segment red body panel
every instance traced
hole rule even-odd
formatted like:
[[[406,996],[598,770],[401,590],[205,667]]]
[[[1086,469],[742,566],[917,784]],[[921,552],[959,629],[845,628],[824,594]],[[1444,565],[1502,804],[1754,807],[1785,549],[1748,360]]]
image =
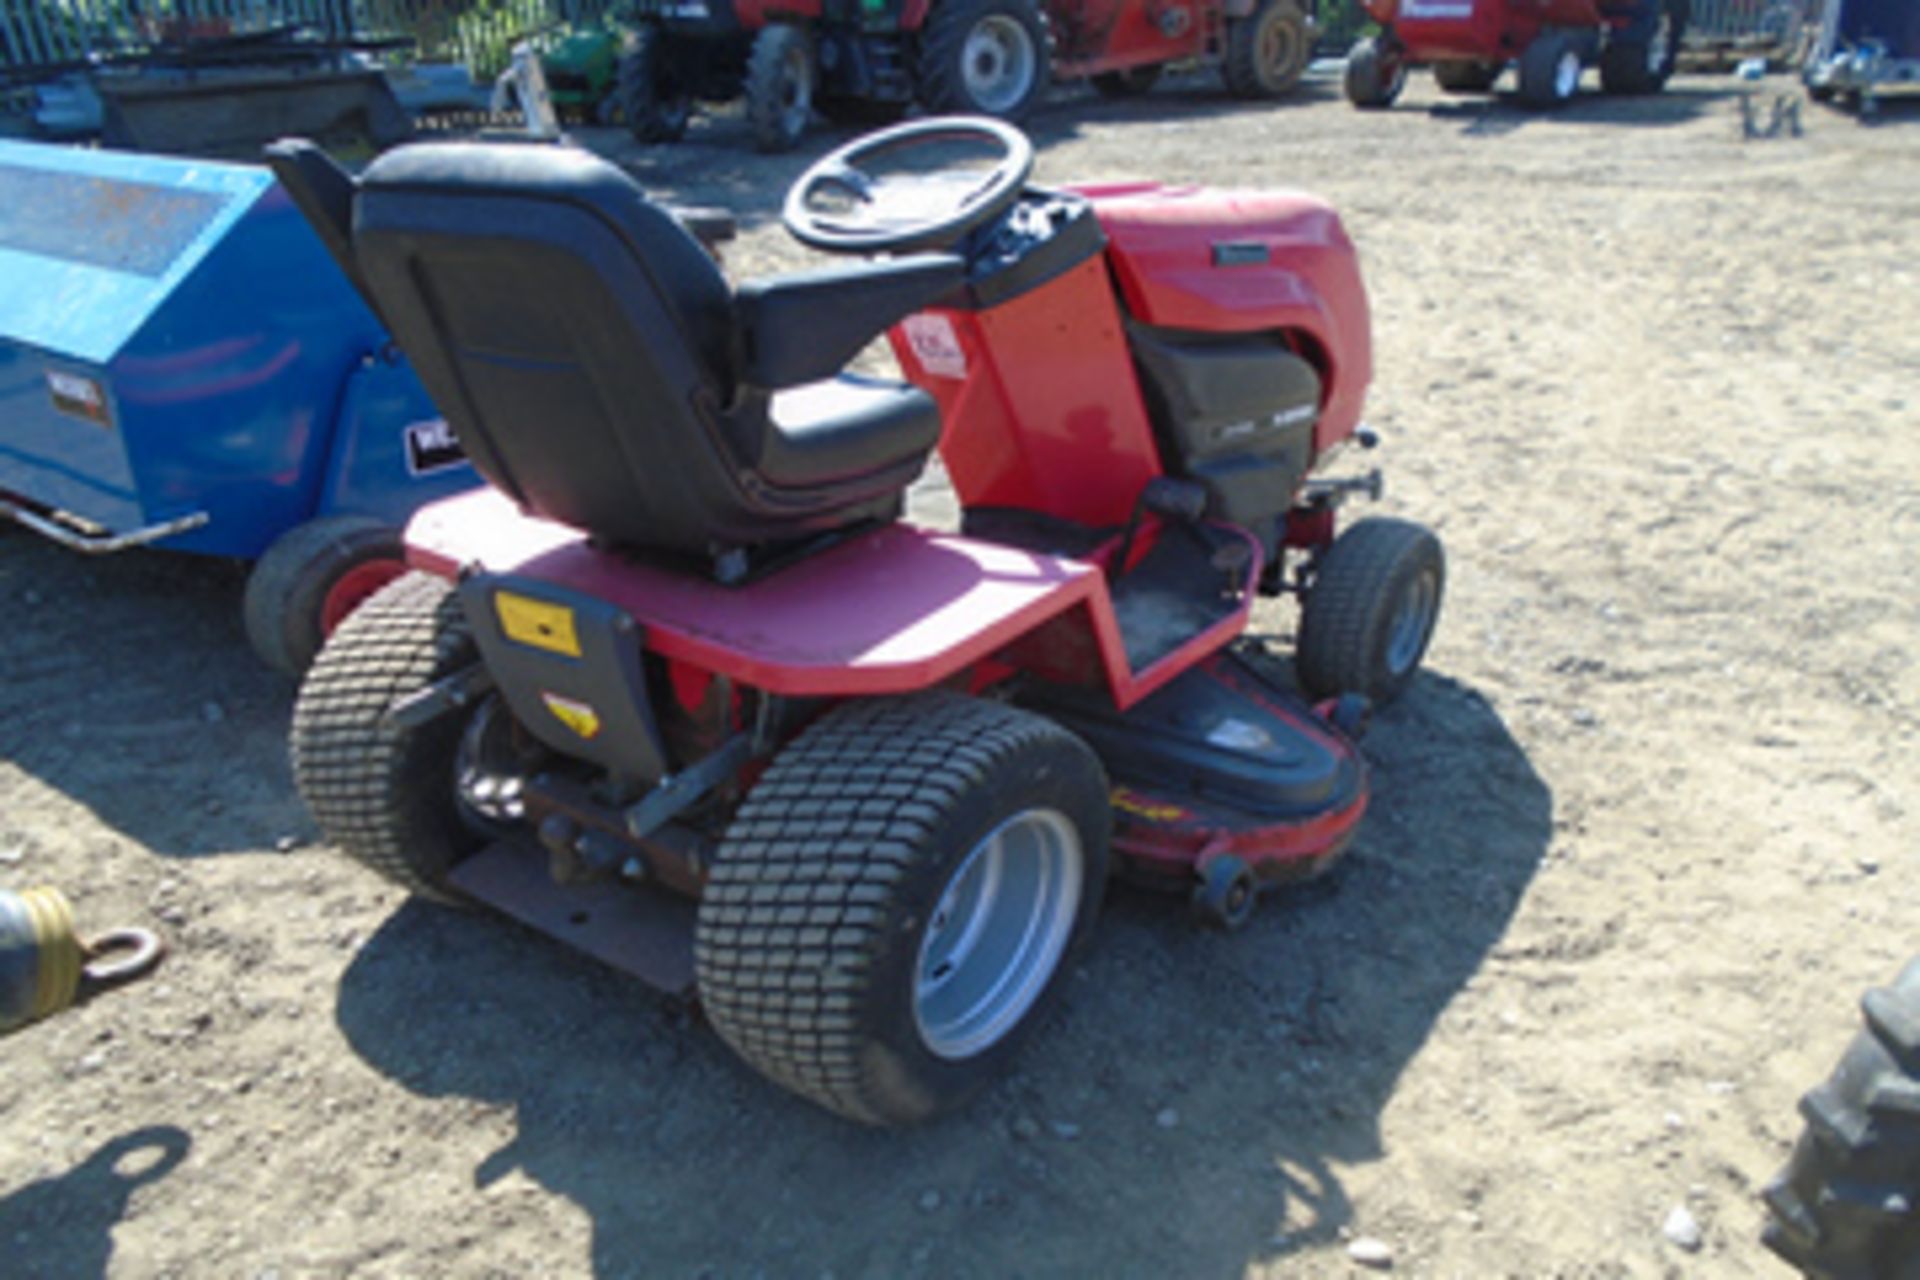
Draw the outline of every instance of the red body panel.
[[[1593,0],[1368,0],[1365,7],[1378,22],[1391,23],[1393,32],[1415,62],[1446,60],[1505,61],[1517,56],[1546,26],[1598,28],[1605,21]]]
[[[756,31],[777,19],[819,20],[823,12],[822,0],[735,0],[733,8],[735,17],[741,27],[749,31]]]
[[[1104,677],[1117,706],[1125,709],[1226,644],[1245,627],[1260,566],[1255,544],[1242,606],[1139,673],[1130,670],[1103,573],[1097,563],[1066,559],[897,524],[854,538],[755,582],[733,588],[596,549],[578,530],[521,514],[500,492],[487,488],[423,507],[406,529],[408,560],[414,567],[452,579],[464,565],[554,583],[618,605],[646,628],[646,646],[663,656],[778,694],[805,697],[868,696],[926,690],[993,658],[1013,672],[1026,666],[1016,642],[1058,628],[1098,659],[1074,675]],[[703,692],[685,673],[677,677],[683,699]]]
[[[1219,23],[1220,0],[1054,0],[1045,6],[1054,38],[1053,73],[1061,79],[1193,58],[1205,51],[1207,22]]]
[[[1135,185],[1076,188],[1093,199],[1101,223],[1111,240],[1107,255],[1129,313],[1150,325],[1211,332],[1284,331],[1303,355],[1320,367],[1325,397],[1315,437],[1316,453],[1351,435],[1358,424],[1371,374],[1370,317],[1356,251],[1332,206],[1307,194],[1224,192],[1191,187]],[[1216,246],[1263,247],[1266,260],[1243,266],[1215,265]]]
[[[889,338],[905,375],[938,401],[945,426],[939,449],[962,505],[1036,510],[1097,527],[1125,522],[1144,485],[1163,471],[1104,264],[1094,257],[1039,289],[986,311],[929,311],[890,331]]]

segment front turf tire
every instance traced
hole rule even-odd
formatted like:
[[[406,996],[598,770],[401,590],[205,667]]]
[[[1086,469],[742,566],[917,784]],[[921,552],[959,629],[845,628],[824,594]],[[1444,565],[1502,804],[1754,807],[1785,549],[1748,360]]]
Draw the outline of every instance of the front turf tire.
[[[418,895],[453,904],[464,900],[447,878],[453,866],[483,843],[478,830],[462,817],[456,797],[456,762],[468,717],[451,714],[409,730],[384,719],[391,704],[478,661],[477,649],[450,583],[415,571],[393,582],[356,610],[335,632],[309,670],[296,702],[290,739],[295,784],[326,839],[353,858]]]
[[[1107,872],[1110,818],[1104,772],[1089,747],[1054,722],[998,703],[936,692],[845,703],[777,755],[726,833],[699,908],[695,959],[702,1002],[715,1029],[749,1064],[777,1083],[844,1117],[872,1125],[913,1124],[956,1107],[997,1076],[1046,1013],[1095,922]],[[980,942],[967,952],[955,946],[966,904],[989,901],[980,885],[990,863],[1010,916],[978,913]],[[957,1017],[948,980],[1004,978],[974,1018]],[[1012,948],[1003,967],[989,938],[1041,940],[1046,945]]]
[[[1352,105],[1363,110],[1386,109],[1395,101],[1404,87],[1408,69],[1405,54],[1397,45],[1378,37],[1366,37],[1356,42],[1349,54],[1343,80],[1344,93]]]
[[[1444,556],[1438,538],[1423,526],[1403,520],[1375,517],[1355,522],[1320,558],[1304,601],[1295,661],[1299,681],[1311,696],[1323,699],[1358,693],[1380,707],[1400,695],[1416,675],[1436,624],[1444,589]]]
[[[258,656],[275,670],[297,678],[308,668],[328,635],[371,595],[406,571],[400,530],[382,521],[359,515],[330,515],[311,520],[287,530],[271,544],[249,572],[243,603],[243,618],[249,641]]]

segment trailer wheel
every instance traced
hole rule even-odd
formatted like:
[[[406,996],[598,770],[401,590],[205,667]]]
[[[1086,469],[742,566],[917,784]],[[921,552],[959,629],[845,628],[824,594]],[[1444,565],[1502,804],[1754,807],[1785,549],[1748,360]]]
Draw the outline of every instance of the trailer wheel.
[[[1404,88],[1407,75],[1407,64],[1403,50],[1379,38],[1367,37],[1356,42],[1348,57],[1344,78],[1344,90],[1348,99],[1355,107],[1363,109],[1381,109],[1390,106]]]
[[[1045,29],[1033,0],[937,0],[922,30],[918,67],[919,97],[935,113],[987,114],[1013,122],[1024,118],[1036,105],[1049,79],[1049,55]]]
[[[1766,1246],[1811,1277],[1909,1276],[1920,1248],[1920,1104],[1920,960],[1910,961],[1891,987],[1871,991],[1861,1003],[1867,1027],[1857,1034],[1829,1079],[1802,1097],[1800,1108],[1806,1123],[1788,1163],[1762,1193],[1771,1219],[1762,1236]]]
[[[1090,82],[1097,93],[1106,98],[1127,98],[1140,96],[1150,92],[1160,79],[1164,68],[1162,64],[1151,64],[1118,71],[1099,73],[1090,77]]]
[[[747,114],[757,149],[769,153],[786,151],[798,144],[809,126],[817,78],[815,56],[810,35],[804,28],[791,23],[773,23],[763,28],[754,39],[744,86]]]
[[[297,677],[308,668],[327,636],[359,605],[406,571],[400,531],[374,518],[354,515],[320,517],[289,529],[273,542],[251,569],[244,592],[243,617],[250,644],[261,659],[282,673]]]
[[[1610,38],[1601,52],[1599,65],[1602,88],[1606,93],[1618,95],[1644,95],[1661,92],[1675,70],[1690,11],[1688,0],[1650,0],[1659,4],[1657,17],[1642,30]]]
[[[619,109],[635,139],[646,144],[676,142],[684,135],[692,114],[692,96],[677,85],[667,65],[665,33],[656,25],[645,24],[636,29],[628,38],[618,65],[615,91]]]
[[[511,814],[499,804],[468,804],[460,798],[468,792],[499,798],[515,747],[510,716],[495,697],[467,713],[453,712],[413,728],[396,725],[385,716],[391,705],[479,661],[476,647],[450,584],[425,574],[408,573],[366,603],[329,640],[303,681],[294,710],[290,747],[295,784],[325,837],[345,853],[419,895],[445,902],[464,901],[446,879],[453,866],[480,846]]]
[[[1580,43],[1569,33],[1551,30],[1541,34],[1523,51],[1518,67],[1518,92],[1522,103],[1537,108],[1559,106],[1571,100],[1577,92],[1583,64]]]
[[[849,1119],[876,1125],[914,1123],[957,1106],[997,1074],[1040,1020],[1094,924],[1107,872],[1110,819],[1104,771],[1088,746],[1052,721],[1002,704],[937,692],[848,703],[822,719],[773,760],[725,835],[698,911],[695,961],[703,1003],[716,1030],[750,1065],[781,1085]]]
[[[1441,89],[1450,93],[1482,93],[1488,91],[1497,80],[1503,68],[1501,64],[1466,61],[1444,61],[1433,64],[1434,79]]]
[[[1295,0],[1260,0],[1249,16],[1228,21],[1227,46],[1221,70],[1224,83],[1230,93],[1239,98],[1275,98],[1291,92],[1303,76],[1312,52],[1307,17]]]
[[[1396,519],[1371,518],[1357,522],[1335,540],[1317,565],[1304,603],[1295,662],[1300,683],[1317,699],[1355,693],[1382,707],[1401,693],[1416,674],[1437,620],[1444,588],[1444,556],[1437,537],[1421,525]]]

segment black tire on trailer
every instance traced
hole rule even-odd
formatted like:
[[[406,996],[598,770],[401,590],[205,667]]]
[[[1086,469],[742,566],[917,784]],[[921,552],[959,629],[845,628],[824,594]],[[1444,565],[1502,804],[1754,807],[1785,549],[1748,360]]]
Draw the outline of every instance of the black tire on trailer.
[[[747,116],[757,149],[768,154],[790,150],[804,137],[811,120],[818,76],[812,38],[807,29],[794,23],[776,22],[763,27],[753,40],[744,85]]]
[[[1097,93],[1106,98],[1128,98],[1141,96],[1151,91],[1161,78],[1164,64],[1151,64],[1123,70],[1099,73],[1090,77],[1091,85]]]
[[[1028,115],[1042,96],[1049,80],[1049,47],[1045,27],[1033,0],[936,0],[921,32],[917,69],[917,96],[934,113],[982,114],[1016,122]]]
[[[1316,699],[1358,693],[1380,706],[1398,696],[1413,679],[1429,644],[1444,593],[1444,555],[1438,538],[1423,526],[1403,520],[1376,517],[1358,521],[1338,537],[1317,563],[1303,606],[1295,662],[1300,683]]]
[[[1227,44],[1221,67],[1222,80],[1230,93],[1239,98],[1275,98],[1293,91],[1303,76],[1311,57],[1312,43],[1308,20],[1296,0],[1260,0],[1246,18],[1228,19]]]
[[[1577,93],[1582,64],[1580,42],[1564,31],[1549,30],[1542,33],[1522,52],[1518,67],[1518,96],[1524,104],[1537,108],[1557,107],[1570,101]]]
[[[450,583],[416,572],[395,581],[356,611],[329,640],[303,681],[294,711],[290,742],[295,784],[325,837],[348,855],[422,896],[445,902],[463,901],[446,878],[454,865],[481,845],[483,834],[463,817],[456,796],[456,768],[469,717],[449,714],[413,730],[387,722],[384,714],[396,700],[417,692],[478,660],[477,649]]]
[[[634,138],[644,143],[676,142],[683,136],[693,113],[691,95],[677,84],[668,64],[666,35],[660,27],[649,22],[638,27],[628,36],[617,69],[615,93],[619,110]]]
[[[1601,85],[1606,93],[1618,95],[1644,95],[1658,93],[1664,88],[1677,66],[1678,55],[1690,15],[1690,0],[1645,0],[1659,7],[1659,14],[1650,31],[1630,39],[1610,38],[1601,52],[1599,62]]]
[[[1469,61],[1443,61],[1433,64],[1434,79],[1441,89],[1450,93],[1482,93],[1490,90],[1503,69],[1501,64]]]
[[[1088,746],[1052,721],[1005,705],[944,692],[848,703],[826,716],[777,756],[727,830],[697,915],[696,958],[700,995],[715,1029],[748,1063],[779,1084],[844,1117],[874,1125],[914,1123],[957,1106],[996,1075],[1043,1016],[1094,924],[1107,871],[1110,818],[1104,772]]]
[[[1365,37],[1356,42],[1349,54],[1343,80],[1345,94],[1352,105],[1362,109],[1382,109],[1390,106],[1404,88],[1407,75],[1407,62],[1399,49],[1377,37]]]
[[[1910,1280],[1920,1276],[1920,958],[1910,962],[1891,986],[1869,992],[1861,1004],[1867,1027],[1856,1035],[1829,1079],[1804,1096],[1799,1106],[1806,1123],[1787,1164],[1762,1193],[1771,1219],[1762,1234],[1766,1246],[1807,1275],[1823,1280],[1862,1277]]]
[[[282,533],[249,571],[243,602],[244,623],[251,646],[264,663],[295,678],[308,668],[327,636],[361,603],[406,571],[401,531],[377,519],[356,514],[318,517]]]

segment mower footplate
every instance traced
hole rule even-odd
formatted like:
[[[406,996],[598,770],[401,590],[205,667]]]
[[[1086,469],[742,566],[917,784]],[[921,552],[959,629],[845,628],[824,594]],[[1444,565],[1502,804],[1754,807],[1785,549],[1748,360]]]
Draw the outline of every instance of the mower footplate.
[[[535,846],[514,842],[496,842],[457,865],[449,877],[457,889],[566,945],[585,952],[675,998],[691,998],[695,985],[693,934],[696,907],[692,901],[651,886],[622,881],[558,885],[548,873],[546,854]]]

